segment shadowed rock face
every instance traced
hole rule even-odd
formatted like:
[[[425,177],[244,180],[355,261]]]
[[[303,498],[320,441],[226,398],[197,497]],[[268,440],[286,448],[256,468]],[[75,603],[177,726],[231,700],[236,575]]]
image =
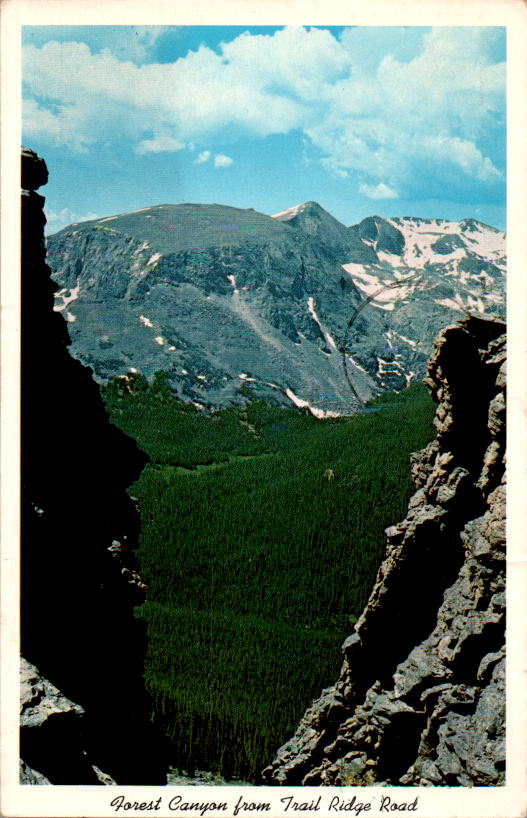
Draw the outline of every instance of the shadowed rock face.
[[[151,729],[146,717],[146,704],[142,675],[145,641],[142,625],[133,615],[133,607],[143,600],[144,588],[135,570],[134,553],[139,522],[137,511],[125,490],[139,475],[147,459],[133,441],[110,424],[90,370],[69,355],[67,326],[59,313],[52,311],[56,286],[51,280],[44,239],[43,197],[34,191],[48,180],[45,163],[29,150],[23,150],[22,159],[22,521],[21,651],[64,696],[83,707],[77,713],[69,749],[74,757],[79,740],[91,763],[108,772],[118,783],[163,783],[158,750],[153,750]],[[58,732],[45,721],[47,726],[24,725],[22,748],[34,747],[25,760],[31,768],[39,741],[48,760],[44,774],[53,783],[84,783],[95,774],[84,766],[64,766],[57,761],[67,753]]]
[[[438,404],[436,416],[437,439],[413,456],[412,471],[417,490],[410,501],[406,519],[386,530],[388,545],[372,593],[353,635],[343,644],[344,660],[339,680],[308,709],[294,737],[280,748],[274,761],[262,772],[265,783],[278,785],[365,784],[457,786],[504,784],[505,746],[504,724],[505,710],[505,404],[506,371],[505,328],[501,322],[470,318],[440,332],[429,366],[427,381]]]

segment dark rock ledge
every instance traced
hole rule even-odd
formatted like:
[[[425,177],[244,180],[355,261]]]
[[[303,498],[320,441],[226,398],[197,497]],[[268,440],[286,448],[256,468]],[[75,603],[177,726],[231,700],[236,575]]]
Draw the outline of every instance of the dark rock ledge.
[[[166,782],[160,741],[149,722],[143,675],[146,636],[141,621],[134,617],[134,607],[144,599],[144,587],[137,573],[134,553],[139,527],[139,513],[125,490],[137,479],[147,460],[134,441],[110,424],[91,370],[70,356],[67,326],[61,315],[53,310],[55,286],[46,261],[44,198],[35,191],[48,180],[46,165],[33,151],[22,149],[22,212],[21,325],[22,329],[21,620],[21,640],[23,681],[22,722],[21,726],[22,782],[27,783],[77,784],[92,783],[156,784]]]

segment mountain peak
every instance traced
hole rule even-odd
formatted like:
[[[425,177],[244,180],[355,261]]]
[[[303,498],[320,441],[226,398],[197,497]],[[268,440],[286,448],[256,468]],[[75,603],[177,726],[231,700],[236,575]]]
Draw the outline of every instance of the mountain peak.
[[[295,230],[302,232],[311,239],[315,239],[337,258],[349,261],[351,252],[353,262],[373,262],[377,260],[375,253],[361,241],[357,239],[356,235],[315,201],[308,201],[271,216],[275,221],[284,223]]]
[[[310,200],[285,210],[272,215],[272,218],[278,221],[289,221],[295,218],[301,214],[324,214],[333,220],[333,217],[326,211],[321,206],[317,201]]]
[[[486,224],[480,221],[470,217],[460,220],[459,225],[460,229],[464,232],[479,232],[490,231],[495,233],[499,233],[503,231],[500,231],[494,227]]]
[[[364,219],[358,224],[349,229],[354,231],[359,238],[377,251],[398,255],[403,253],[405,244],[404,237],[401,231],[390,222],[376,215]]]

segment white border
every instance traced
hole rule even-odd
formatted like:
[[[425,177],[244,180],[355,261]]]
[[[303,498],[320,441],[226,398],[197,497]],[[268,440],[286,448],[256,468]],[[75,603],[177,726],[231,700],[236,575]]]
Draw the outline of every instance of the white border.
[[[199,812],[170,810],[169,799],[180,793],[186,801],[226,801],[230,809],[205,812],[207,816],[232,816],[240,794],[246,801],[271,802],[271,810],[259,813],[272,818],[295,814],[329,816],[356,815],[355,811],[327,812],[332,795],[371,804],[370,810],[361,812],[360,817],[409,814],[427,818],[514,818],[527,815],[526,767],[527,763],[527,681],[525,639],[527,571],[526,562],[527,503],[525,499],[527,452],[527,406],[525,380],[527,361],[527,158],[526,154],[527,62],[527,5],[521,0],[273,0],[207,0],[203,3],[175,0],[0,0],[1,52],[1,160],[2,164],[1,331],[1,470],[2,550],[0,583],[2,606],[2,673],[0,769],[0,813],[7,818],[116,815],[109,802],[121,793],[128,801],[149,802],[162,798],[160,809],[116,813],[120,815],[197,816]],[[281,25],[289,23],[308,25],[474,25],[507,26],[508,47],[508,186],[509,354],[508,421],[509,427],[508,570],[507,785],[499,788],[455,788],[169,787],[106,787],[24,786],[18,785],[17,743],[18,739],[18,520],[19,426],[18,415],[19,357],[18,280],[19,239],[20,25],[112,24]],[[322,797],[319,811],[287,813],[280,799],[291,795],[304,802]],[[381,792],[398,802],[419,801],[417,811],[379,812]]]

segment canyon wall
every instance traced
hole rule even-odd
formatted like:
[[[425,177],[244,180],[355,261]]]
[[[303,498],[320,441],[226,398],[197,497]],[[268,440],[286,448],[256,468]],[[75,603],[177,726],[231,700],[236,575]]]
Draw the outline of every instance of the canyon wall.
[[[139,524],[138,513],[126,490],[140,474],[147,459],[135,443],[110,423],[90,370],[68,353],[69,338],[64,318],[53,310],[55,287],[46,263],[44,198],[35,191],[47,182],[47,165],[30,150],[22,149],[22,261],[21,286],[22,374],[21,649],[26,661],[23,665],[21,736],[21,755],[24,762],[22,780],[28,783],[78,784],[115,782],[131,784],[165,783],[159,740],[149,724],[142,672],[146,639],[142,623],[134,617],[134,606],[142,601],[145,590],[136,571],[134,554]]]
[[[344,660],[339,680],[308,708],[294,737],[283,746],[262,776],[267,785],[372,785],[445,786],[498,785],[504,783],[505,747],[505,405],[506,367],[505,326],[499,321],[469,317],[439,333],[429,365],[427,381],[438,404],[435,420],[438,438],[413,457],[412,471],[417,490],[410,500],[406,519],[387,529],[387,550],[369,600],[352,634],[343,644]]]

